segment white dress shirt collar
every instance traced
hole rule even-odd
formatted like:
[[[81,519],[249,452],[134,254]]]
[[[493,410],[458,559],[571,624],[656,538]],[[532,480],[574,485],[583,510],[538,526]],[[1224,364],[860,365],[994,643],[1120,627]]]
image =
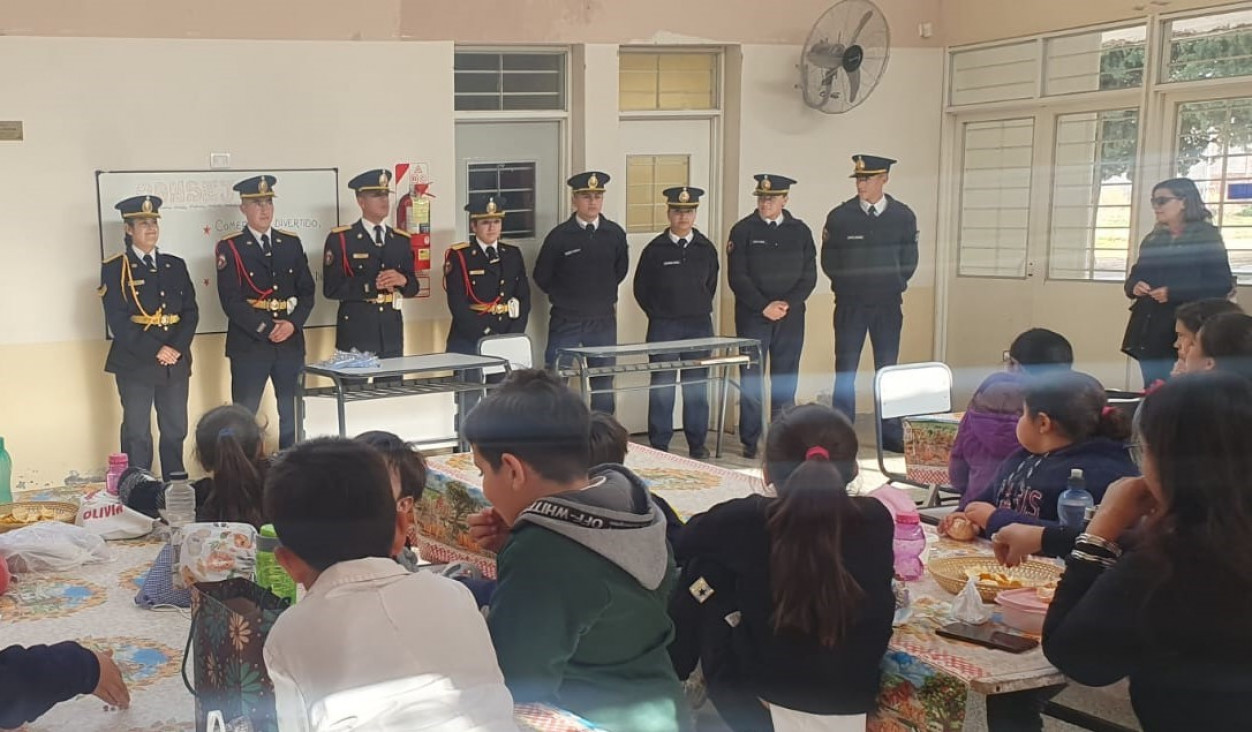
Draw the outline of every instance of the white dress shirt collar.
[[[600,217],[597,217],[595,221],[586,221],[575,215],[575,219],[578,224],[579,228],[584,229],[590,224],[597,231],[600,224]]]
[[[375,224],[363,218],[359,220],[361,225],[370,236],[372,241]],[[384,238],[389,227],[386,218],[377,224],[377,225],[382,227],[384,236]]]
[[[136,259],[141,262],[143,261],[144,253],[132,244],[129,248]],[[152,257],[153,265],[155,267],[158,257],[158,248],[154,247],[150,253]]]
[[[776,219],[769,219],[759,215],[761,220],[768,224],[773,223],[777,226],[781,226],[784,220],[784,217],[781,213]]]
[[[694,228],[690,233],[683,237],[678,236],[671,230],[667,230],[667,233],[672,243],[678,246],[680,238],[685,239],[687,244],[692,243],[694,236]]]
[[[262,235],[268,235],[271,246],[274,244],[273,229],[271,228],[264,232],[257,231],[248,225],[247,229],[259,245],[262,241]]]
[[[887,207],[888,201],[887,197],[885,195],[873,204],[871,204],[861,198],[859,201],[860,207],[864,213],[868,214],[871,208],[875,209],[875,214],[881,216]]]

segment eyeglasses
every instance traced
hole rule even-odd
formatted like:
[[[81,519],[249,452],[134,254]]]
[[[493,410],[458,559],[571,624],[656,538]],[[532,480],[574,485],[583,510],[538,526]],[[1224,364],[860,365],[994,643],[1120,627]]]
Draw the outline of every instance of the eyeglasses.
[[[1154,197],[1149,200],[1153,207],[1161,207],[1172,201],[1182,200],[1181,198],[1173,197],[1160,196],[1158,197]]]

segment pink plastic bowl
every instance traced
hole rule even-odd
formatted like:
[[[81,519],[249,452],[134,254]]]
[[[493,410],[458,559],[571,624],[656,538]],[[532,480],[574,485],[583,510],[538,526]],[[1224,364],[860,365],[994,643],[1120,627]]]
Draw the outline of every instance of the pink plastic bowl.
[[[1002,608],[1002,620],[1004,624],[1024,632],[1037,635],[1041,634],[1049,605],[1040,600],[1034,587],[1000,592],[996,597],[996,601]]]

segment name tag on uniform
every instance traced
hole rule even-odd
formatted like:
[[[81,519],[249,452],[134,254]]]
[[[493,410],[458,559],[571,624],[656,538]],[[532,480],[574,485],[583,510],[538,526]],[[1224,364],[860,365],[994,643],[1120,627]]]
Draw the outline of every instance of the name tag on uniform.
[[[581,252],[581,248],[569,250],[564,252],[564,256],[570,256]]]
[[[370,256],[369,253],[354,253],[352,256],[353,259],[369,259]]]
[[[681,260],[674,260],[672,261],[664,261],[662,266],[667,266],[678,265],[682,263]]]
[[[864,240],[866,236],[862,235],[849,235],[845,238],[848,240]]]
[[[145,284],[145,280],[139,279],[137,280],[131,280],[131,284],[137,286]]]
[[[478,270],[473,270],[469,271],[470,276],[481,275],[485,275],[485,270],[480,269]]]
[[[768,243],[764,240],[750,240],[750,244],[756,245],[760,244],[764,244]]]

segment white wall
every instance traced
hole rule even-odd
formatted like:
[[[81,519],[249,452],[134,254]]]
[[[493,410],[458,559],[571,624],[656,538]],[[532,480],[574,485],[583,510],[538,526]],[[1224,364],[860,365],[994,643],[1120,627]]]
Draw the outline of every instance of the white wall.
[[[0,68],[28,71],[0,75],[5,118],[24,120],[26,141],[0,144],[0,231],[0,256],[23,265],[0,267],[0,431],[16,461],[15,474],[33,481],[58,481],[69,471],[97,468],[115,447],[120,411],[112,378],[101,371],[107,349],[98,299],[99,263],[94,170],[207,168],[209,152],[229,152],[238,168],[338,166],[343,182],[360,171],[408,159],[429,161],[436,195],[432,212],[436,264],[454,235],[454,126],[452,108],[452,43],[119,40],[1,37]],[[222,335],[197,337],[190,409],[192,421],[207,408],[230,400]],[[419,352],[441,349],[447,310],[437,278],[433,297],[405,304],[409,347]],[[310,357],[321,358],[333,348],[333,332],[319,328],[310,333]],[[346,223],[360,216],[349,190],[343,191],[341,217]],[[374,112],[363,108],[366,98],[377,104]],[[215,298],[201,307],[218,307]]]

